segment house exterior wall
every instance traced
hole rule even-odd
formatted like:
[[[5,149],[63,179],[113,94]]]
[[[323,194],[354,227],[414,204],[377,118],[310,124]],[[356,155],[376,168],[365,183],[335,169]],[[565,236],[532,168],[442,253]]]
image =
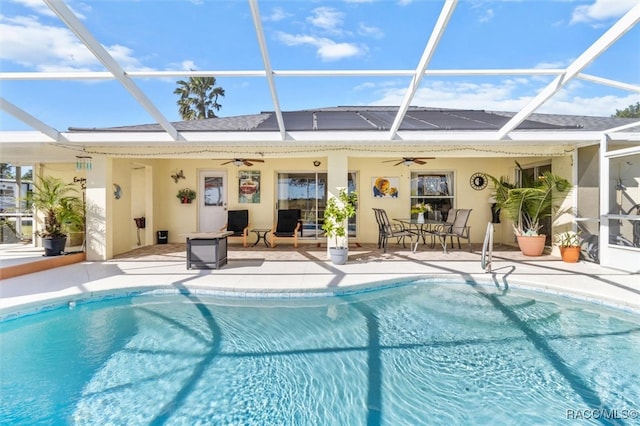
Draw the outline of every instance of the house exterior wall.
[[[379,157],[345,156],[337,153],[310,157],[278,158],[264,157],[265,163],[256,163],[251,167],[237,167],[233,164],[221,165],[226,160],[198,159],[161,159],[115,158],[104,162],[104,171],[99,165],[101,160],[94,159],[94,169],[83,174],[101,173],[103,177],[90,176],[90,180],[98,183],[90,185],[91,198],[88,202],[93,223],[91,231],[100,235],[91,238],[92,244],[105,246],[91,251],[90,261],[110,258],[138,247],[138,238],[134,218],[144,216],[146,220],[146,228],[140,231],[140,245],[156,244],[156,231],[169,230],[169,243],[184,242],[186,233],[198,231],[199,200],[202,196],[198,188],[199,172],[207,170],[225,171],[227,176],[227,200],[229,209],[248,209],[251,228],[269,228],[273,226],[276,209],[276,182],[278,172],[328,172],[329,192],[337,192],[335,187],[346,186],[346,172],[357,172],[357,190],[359,194],[356,241],[362,243],[377,243],[378,233],[372,208],[385,208],[391,218],[409,218],[411,172],[452,172],[454,176],[453,189],[455,196],[454,208],[471,208],[472,212],[469,221],[472,243],[481,243],[487,225],[492,219],[490,204],[491,184],[481,190],[472,189],[469,182],[471,175],[477,172],[514,179],[515,159],[524,166],[543,161],[552,163],[553,171],[571,180],[572,172],[572,157],[489,157],[475,158],[453,157],[428,160],[426,165],[394,165]],[[260,171],[261,198],[259,203],[247,204],[238,202],[238,170]],[[371,179],[380,176],[399,178],[399,197],[395,199],[382,199],[372,197]],[[78,173],[74,164],[56,164],[42,166],[42,172],[59,176],[70,182]],[[495,224],[495,243],[515,244],[510,222],[502,216],[501,224]],[[197,197],[192,204],[181,204],[176,195],[178,190],[187,187],[196,189]],[[171,176],[181,170],[186,178],[175,182]],[[121,197],[116,200],[114,183],[121,187]],[[330,178],[337,169],[342,176],[337,179]],[[347,161],[332,161],[332,154]],[[314,160],[320,161],[320,166],[314,166]],[[95,196],[104,198],[96,203]],[[319,240],[306,240],[315,244]]]
[[[74,178],[76,182],[74,186],[77,190],[77,196],[81,198],[82,196],[81,182],[79,180],[86,178],[86,170],[76,170],[76,166],[75,163],[35,163],[33,169],[34,181],[32,182],[37,183],[40,176],[44,177],[49,176],[60,179],[66,183],[74,183]],[[43,229],[43,217],[39,212],[34,218],[32,230],[34,233]],[[41,239],[34,235],[33,240],[34,247],[41,247],[42,245]],[[69,250],[71,241],[69,238],[66,245]]]

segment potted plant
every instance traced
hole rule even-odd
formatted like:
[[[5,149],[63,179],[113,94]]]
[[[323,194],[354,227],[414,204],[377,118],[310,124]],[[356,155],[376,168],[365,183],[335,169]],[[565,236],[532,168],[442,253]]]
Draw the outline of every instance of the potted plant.
[[[556,240],[558,243],[562,259],[565,262],[572,263],[577,263],[580,257],[581,247],[581,241],[580,232],[566,231],[566,232],[560,233],[556,235]]]
[[[179,190],[176,196],[180,199],[183,204],[192,202],[192,200],[196,198],[196,192],[193,190],[189,188],[184,188]]]
[[[35,235],[41,237],[45,256],[55,256],[63,254],[67,238],[67,231],[84,229],[84,210],[81,200],[73,194],[78,193],[72,183],[66,184],[60,179],[49,177],[40,177],[34,185],[34,192],[27,197],[28,201],[31,205],[44,214],[44,229],[36,231]]]
[[[430,204],[427,204],[423,202],[421,202],[416,204],[411,207],[410,212],[412,214],[417,214],[417,222],[420,223],[424,223],[424,213],[427,212],[431,212],[432,208]]]
[[[495,187],[496,207],[505,212],[509,219],[513,220],[513,231],[517,238],[519,247],[524,255],[531,256],[538,256],[543,253],[545,244],[546,236],[539,233],[541,226],[540,222],[543,218],[552,216],[554,212],[555,202],[566,194],[571,188],[569,181],[557,175],[547,171],[536,180],[521,187],[510,184],[505,178],[498,179],[489,175]]]
[[[348,255],[348,247],[346,243],[346,228],[348,219],[354,216],[356,212],[357,194],[354,192],[348,193],[343,187],[339,193],[338,197],[330,197],[324,211],[322,228],[328,238],[334,239],[335,245],[329,247],[329,251],[332,262],[339,265],[346,263]]]

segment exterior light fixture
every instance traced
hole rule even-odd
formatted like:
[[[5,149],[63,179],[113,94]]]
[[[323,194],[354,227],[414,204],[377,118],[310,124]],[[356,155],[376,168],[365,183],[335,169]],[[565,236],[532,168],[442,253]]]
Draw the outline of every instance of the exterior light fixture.
[[[92,157],[90,156],[76,156],[76,170],[80,170],[84,169],[88,171],[92,170],[92,162],[91,164]]]
[[[313,164],[315,167],[319,167],[321,164],[322,163],[318,160],[315,160],[314,159]]]

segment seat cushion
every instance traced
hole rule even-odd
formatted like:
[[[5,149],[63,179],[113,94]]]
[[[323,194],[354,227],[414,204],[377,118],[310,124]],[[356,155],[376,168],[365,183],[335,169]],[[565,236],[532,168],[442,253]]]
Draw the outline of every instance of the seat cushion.
[[[227,230],[235,233],[233,235],[242,235],[243,231],[248,225],[248,210],[228,210],[228,217]]]
[[[293,236],[293,234],[300,218],[301,213],[299,209],[289,209],[285,210],[278,210],[278,216],[275,235],[280,236]]]

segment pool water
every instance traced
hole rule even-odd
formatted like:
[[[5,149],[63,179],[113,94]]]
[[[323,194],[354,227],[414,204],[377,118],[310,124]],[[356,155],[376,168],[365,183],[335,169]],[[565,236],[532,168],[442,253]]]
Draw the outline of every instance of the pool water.
[[[399,287],[343,297],[241,301],[188,294],[142,296],[79,304],[74,309],[60,309],[0,323],[1,424],[152,424],[295,425],[558,424],[575,414],[592,417],[583,423],[605,424],[604,418],[616,417],[618,424],[634,424],[640,398],[640,318],[634,314],[584,302],[532,292],[497,289],[462,283],[412,282]]]

